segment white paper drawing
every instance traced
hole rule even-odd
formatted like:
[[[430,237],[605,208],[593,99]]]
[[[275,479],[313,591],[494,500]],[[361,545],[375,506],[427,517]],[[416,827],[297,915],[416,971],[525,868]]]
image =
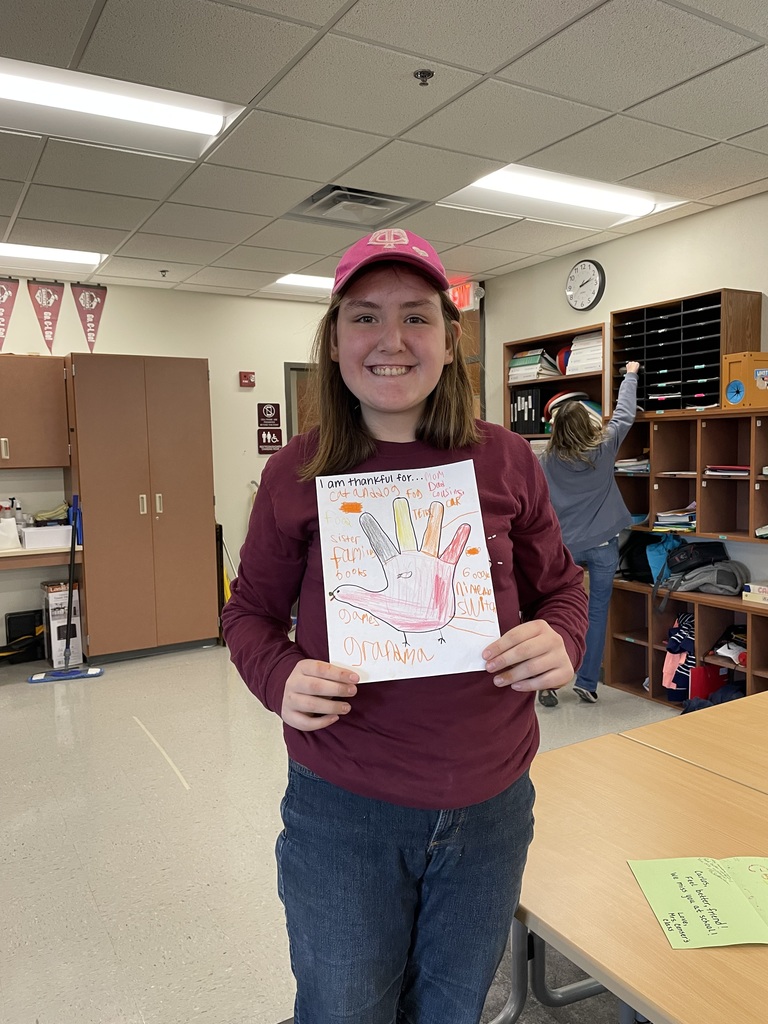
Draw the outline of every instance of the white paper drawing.
[[[328,595],[327,614],[330,662],[355,669],[363,681],[451,674],[485,668],[480,652],[498,635],[498,622],[473,465],[472,461],[424,469],[321,477],[316,480],[325,587]]]

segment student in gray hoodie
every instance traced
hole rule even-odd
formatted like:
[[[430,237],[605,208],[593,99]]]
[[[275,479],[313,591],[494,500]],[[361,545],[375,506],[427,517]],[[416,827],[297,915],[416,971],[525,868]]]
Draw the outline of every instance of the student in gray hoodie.
[[[631,524],[631,517],[615,481],[614,468],[617,451],[635,419],[639,362],[631,361],[626,364],[626,374],[620,386],[613,417],[601,428],[580,401],[565,402],[554,414],[551,438],[540,461],[549,485],[551,500],[560,522],[564,542],[576,563],[584,565],[589,571],[589,619],[585,655],[575,679],[574,690],[582,701],[594,704],[598,699],[597,688],[605,640],[607,620],[614,576],[619,562],[618,534]],[[559,702],[553,689],[539,692],[539,700],[544,706],[553,707]]]

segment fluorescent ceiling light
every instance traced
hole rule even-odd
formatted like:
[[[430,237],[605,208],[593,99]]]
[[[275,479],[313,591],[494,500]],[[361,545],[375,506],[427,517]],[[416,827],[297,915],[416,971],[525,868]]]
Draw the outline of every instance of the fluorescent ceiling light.
[[[297,274],[288,274],[276,280],[275,284],[293,287],[310,288],[330,293],[334,282],[334,278]]]
[[[521,167],[502,169],[475,181],[472,187],[479,189],[486,189],[534,199],[538,199],[577,207],[621,214],[635,218],[647,215],[655,209],[655,202],[649,197],[643,197],[635,191],[603,185],[552,173]]]
[[[76,86],[63,85],[11,74],[0,73],[0,98],[23,103],[33,104],[127,121],[186,131],[208,136],[217,135],[225,125],[223,116],[153,101],[122,95],[117,92]]]
[[[244,108],[219,101],[63,69],[0,58],[0,128],[163,155],[197,159]]]
[[[65,265],[80,267],[95,268],[106,258],[106,254],[95,253],[75,250],[70,250],[6,243],[0,243],[0,260],[4,261],[8,259],[23,261],[37,260]]]
[[[686,202],[674,197],[511,164],[444,198],[436,205],[515,218],[522,218],[601,231]]]

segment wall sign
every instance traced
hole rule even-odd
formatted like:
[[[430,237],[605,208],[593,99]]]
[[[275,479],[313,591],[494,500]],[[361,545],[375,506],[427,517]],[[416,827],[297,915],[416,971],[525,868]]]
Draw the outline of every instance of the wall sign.
[[[258,403],[257,407],[258,411],[258,428],[267,427],[271,428],[280,427],[281,423],[280,405],[276,403]]]
[[[282,433],[281,429],[260,429],[258,431],[258,455],[269,455],[275,453],[283,446]]]

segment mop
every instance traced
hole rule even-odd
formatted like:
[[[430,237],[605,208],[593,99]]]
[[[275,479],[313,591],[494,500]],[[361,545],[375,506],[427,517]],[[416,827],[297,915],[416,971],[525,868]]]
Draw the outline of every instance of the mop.
[[[81,666],[70,669],[69,664],[71,657],[71,643],[73,608],[74,575],[75,567],[75,553],[78,531],[81,526],[81,518],[77,494],[72,496],[72,524],[69,559],[67,610],[65,647],[64,652],[64,669],[38,673],[28,677],[28,683],[37,683],[63,681],[100,676],[104,673],[102,668]]]

